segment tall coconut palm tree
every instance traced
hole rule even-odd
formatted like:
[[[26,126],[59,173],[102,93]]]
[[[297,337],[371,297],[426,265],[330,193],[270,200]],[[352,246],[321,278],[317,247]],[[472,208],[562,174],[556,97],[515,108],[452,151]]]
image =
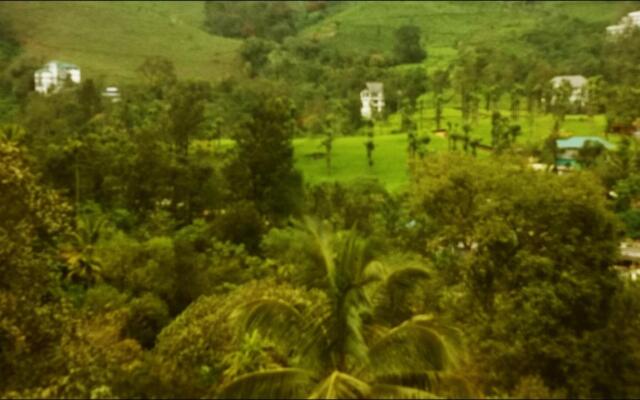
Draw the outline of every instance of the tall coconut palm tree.
[[[76,224],[76,228],[70,235],[69,240],[66,244],[62,246],[61,255],[67,265],[68,271],[66,275],[66,279],[72,282],[81,283],[85,285],[92,284],[100,280],[102,262],[94,252],[94,246],[98,242],[102,230],[107,221],[104,216],[87,215],[83,215],[77,218]]]
[[[327,224],[307,217],[297,228],[303,232],[322,269],[322,279],[312,283],[325,291],[329,300],[329,307],[318,307],[317,317],[306,321],[296,308],[284,302],[270,299],[252,299],[242,306],[233,318],[237,318],[240,336],[256,330],[264,337],[287,351],[294,365],[244,374],[221,388],[218,395],[227,398],[281,398],[285,397],[334,398],[400,397],[405,398],[433,398],[435,393],[454,381],[446,373],[456,365],[454,329],[440,329],[433,319],[426,316],[414,317],[394,326],[375,320],[374,301],[379,304],[394,296],[380,295],[399,289],[398,283],[425,277],[427,273],[418,269],[389,271],[383,264],[372,261],[372,249],[368,242],[357,235],[354,230],[334,233]],[[465,387],[459,381],[454,386]]]

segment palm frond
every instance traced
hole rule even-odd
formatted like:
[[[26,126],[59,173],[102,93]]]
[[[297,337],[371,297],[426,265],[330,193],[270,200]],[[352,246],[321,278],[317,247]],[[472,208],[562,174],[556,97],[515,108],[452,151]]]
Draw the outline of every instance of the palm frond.
[[[336,370],[328,377],[317,386],[309,397],[309,399],[358,399],[368,397],[371,391],[371,387],[366,383],[350,375]]]
[[[306,396],[313,385],[313,374],[308,370],[293,368],[284,368],[280,369],[256,372],[243,375],[232,382],[222,387],[218,393],[218,398],[251,399],[302,398]]]
[[[376,381],[379,382],[379,386],[387,387],[388,386],[405,388],[409,391],[413,389],[420,391],[425,391],[429,393],[433,396],[438,395],[450,398],[477,398],[478,394],[472,388],[468,381],[458,375],[433,371],[418,372],[383,375],[377,377]]]
[[[238,326],[240,330],[238,337],[242,337],[244,333],[246,333],[256,330],[264,337],[276,342],[281,343],[285,341],[289,342],[289,347],[296,344],[300,338],[301,332],[301,328],[305,323],[304,318],[297,309],[290,304],[280,300],[272,299],[257,299],[249,302],[237,310],[233,317],[238,318]]]
[[[334,260],[333,243],[333,232],[327,224],[313,217],[305,216],[302,222],[294,222],[294,226],[298,229],[309,234],[312,241],[312,246],[317,257],[321,259],[326,270],[326,273],[330,287],[335,291],[336,271]]]
[[[416,371],[442,371],[451,364],[451,358],[443,337],[433,330],[415,323],[408,321],[393,329],[385,336],[371,346],[369,352],[370,368],[374,375],[389,375],[409,373]]]
[[[414,311],[411,306],[411,296],[417,296],[416,289],[419,289],[419,285],[430,278],[430,273],[426,268],[414,266],[392,270],[386,277],[382,284],[377,287],[372,297],[375,305],[375,314],[378,319],[387,321],[391,323],[398,323],[410,317]],[[423,298],[416,298],[420,302],[424,300]]]
[[[379,341],[389,333],[391,329],[385,325],[374,323],[368,323],[363,328],[363,335],[367,343],[375,343]]]
[[[327,365],[326,355],[330,346],[330,340],[328,336],[329,322],[332,316],[326,312],[324,316],[320,311],[310,313],[314,318],[306,318],[292,305],[284,301],[273,299],[258,299],[247,303],[236,311],[232,318],[236,318],[239,331],[236,337],[243,338],[244,334],[256,330],[264,337],[270,340],[290,356],[299,356],[296,365],[308,368],[320,368]],[[316,307],[321,308],[321,304]]]
[[[410,288],[422,279],[430,279],[430,272],[426,268],[418,267],[407,267],[393,271],[388,277],[385,282],[388,287],[400,289],[405,288]]]
[[[441,398],[430,392],[425,390],[418,389],[411,387],[389,384],[375,384],[371,386],[371,398],[382,399],[437,399]]]
[[[423,314],[412,317],[411,321],[415,324],[435,331],[445,338],[446,344],[453,362],[457,362],[457,356],[464,349],[463,334],[460,329],[450,325],[448,325],[439,320],[434,318],[430,315],[425,315]]]

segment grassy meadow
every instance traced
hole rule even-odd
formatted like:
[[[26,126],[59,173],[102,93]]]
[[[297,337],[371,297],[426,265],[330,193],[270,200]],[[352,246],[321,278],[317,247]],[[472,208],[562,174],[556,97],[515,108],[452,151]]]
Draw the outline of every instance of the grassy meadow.
[[[80,66],[84,78],[104,79],[106,84],[130,83],[134,81],[136,68],[149,56],[166,55],[174,64],[180,77],[215,81],[226,75],[233,74],[240,70],[236,52],[242,41],[210,35],[201,28],[204,17],[203,3],[198,1],[176,2],[104,2],[98,1],[76,2],[2,2],[0,9],[0,23],[10,23],[20,40],[24,56],[38,58],[44,62],[53,59],[74,63]]]
[[[242,70],[237,54],[242,41],[211,35],[203,30],[204,6],[202,1],[169,1],[153,3],[142,1],[85,1],[81,2],[5,1],[0,8],[0,24],[9,24],[15,31],[23,49],[23,55],[47,60],[58,59],[79,65],[85,77],[104,78],[107,84],[129,83],[135,79],[135,70],[146,57],[163,54],[172,60],[180,77],[215,81],[226,75],[236,75]],[[513,47],[521,54],[528,51],[517,38],[542,18],[559,13],[604,27],[617,20],[634,5],[623,2],[613,4],[606,2],[537,2],[529,8],[520,2],[395,2],[341,2],[323,19],[300,32],[298,36],[317,39],[323,45],[368,54],[372,52],[392,53],[394,29],[406,23],[419,24],[429,56],[425,64],[428,70],[446,66],[456,55],[455,45],[460,42],[494,42],[503,47]]]
[[[375,129],[374,143],[376,147],[373,153],[374,165],[371,169],[367,163],[365,144],[366,136],[361,132],[355,136],[347,136],[334,139],[333,148],[332,169],[330,174],[327,168],[325,158],[313,159],[310,154],[325,151],[322,145],[323,137],[298,138],[294,140],[294,146],[297,167],[304,173],[305,181],[311,183],[336,180],[344,183],[359,177],[375,177],[390,190],[401,188],[407,181],[407,134],[390,132],[399,128],[399,115],[392,115],[388,122],[379,124]],[[568,115],[560,131],[563,136],[580,135],[589,135],[604,136],[605,120],[601,114],[592,118],[582,115]],[[525,114],[520,121],[524,132],[516,141],[521,144],[539,145],[551,132],[553,122],[551,114],[536,116],[534,125],[530,127]],[[481,138],[483,144],[491,144],[491,124],[490,117],[488,112],[480,118],[470,134],[472,138]],[[446,138],[429,133],[431,141],[427,147],[428,152],[448,151],[448,142]],[[434,110],[426,110],[424,114],[423,129],[419,129],[422,136],[436,127],[433,119],[426,116]],[[460,125],[460,111],[449,108],[444,113],[447,122]],[[481,158],[487,151],[479,149],[478,153]],[[462,151],[462,144],[458,143],[458,151]],[[608,139],[615,143],[615,136]],[[503,115],[507,115],[503,110]]]
[[[361,178],[373,178],[379,180],[390,191],[401,189],[408,181],[408,145],[406,133],[398,133],[400,125],[400,116],[394,113],[386,120],[375,125],[374,141],[375,147],[373,154],[374,164],[370,169],[367,162],[365,143],[367,139],[366,133],[362,130],[351,135],[334,138],[332,154],[331,171],[328,170],[325,158],[314,158],[313,154],[324,152],[323,136],[300,137],[293,140],[296,167],[303,173],[305,182],[313,184],[321,182],[334,181],[346,183]],[[591,118],[585,115],[567,115],[561,129],[561,136],[586,135],[605,136],[605,119],[603,115],[597,115]],[[539,146],[552,130],[553,122],[552,115],[537,115],[532,126],[527,116],[524,112],[519,121],[523,131],[517,142],[527,146]],[[414,116],[414,120],[419,123],[420,136],[428,135],[431,140],[427,147],[427,154],[437,152],[450,151],[447,138],[434,135],[435,124],[432,109],[425,109],[421,121],[418,112]],[[490,113],[482,110],[477,125],[472,126],[471,137],[482,139],[481,143],[489,145],[491,141],[491,126]],[[461,121],[460,111],[454,108],[445,108],[443,127],[448,122],[460,126]],[[218,146],[218,141],[198,141],[196,146],[210,153],[214,152]],[[222,149],[233,145],[232,140],[224,139],[219,143]],[[478,157],[487,156],[487,150],[478,149]],[[611,135],[607,139],[615,144],[618,137]],[[462,143],[458,143],[456,151],[462,151]],[[506,110],[502,110],[502,115],[509,115]]]

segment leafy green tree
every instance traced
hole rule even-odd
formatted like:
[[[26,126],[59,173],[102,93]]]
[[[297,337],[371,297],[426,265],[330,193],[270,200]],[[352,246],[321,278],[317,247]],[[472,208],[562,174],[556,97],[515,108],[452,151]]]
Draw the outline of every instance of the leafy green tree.
[[[447,100],[443,97],[446,89],[450,86],[449,75],[448,70],[439,69],[434,72],[431,78],[431,86],[433,89],[434,103],[435,117],[436,129],[440,131],[442,120],[443,108],[449,99]]]
[[[540,59],[530,60],[526,61],[533,67],[528,69],[528,73],[524,81],[524,90],[526,98],[526,107],[528,115],[530,130],[532,133],[534,131],[536,115],[542,110],[542,101],[544,97],[544,93],[549,84],[549,81],[552,77],[552,72],[550,66]]]
[[[473,109],[472,99],[480,89],[481,75],[480,77],[482,59],[474,47],[463,46],[458,49],[458,55],[453,65],[451,76],[452,84],[459,95],[462,118],[464,123],[469,123]]]
[[[237,312],[238,308],[252,299],[294,305],[305,318],[318,308],[325,307],[326,300],[322,293],[316,290],[304,290],[282,282],[277,283],[273,278],[250,282],[235,289],[222,294],[203,296],[197,299],[161,332],[157,339],[157,343],[153,351],[153,375],[161,386],[155,389],[158,394],[187,395],[194,397],[212,397],[221,383],[248,369],[264,366],[245,356],[260,355],[268,351],[273,355],[273,362],[287,362],[291,357],[277,348],[263,349],[266,337],[262,335],[246,342],[244,333],[238,331],[237,320],[242,315]]]
[[[561,125],[564,121],[565,117],[572,109],[571,97],[573,90],[571,84],[567,81],[563,81],[560,85],[553,90],[553,96],[551,101],[552,105],[552,111],[555,120]]]
[[[81,120],[79,124],[80,125],[86,124],[93,117],[101,112],[103,108],[102,105],[102,100],[97,87],[92,79],[87,79],[80,84],[77,93],[77,100],[80,106],[80,116]]]
[[[211,33],[228,37],[248,37],[255,36],[280,41],[296,32],[296,10],[285,2],[275,1],[264,2],[260,1],[252,1],[239,4],[220,1],[206,1],[205,6],[205,26]]]
[[[582,166],[586,168],[590,168],[594,166],[598,158],[603,155],[606,149],[600,142],[587,141],[583,146],[578,152],[577,160]]]
[[[0,312],[0,341],[2,348],[0,355],[0,391],[29,388],[47,379],[56,367],[55,357],[56,345],[64,331],[64,327],[69,317],[69,303],[62,298],[58,281],[57,254],[57,239],[69,231],[68,219],[70,208],[58,194],[42,185],[31,170],[23,148],[17,147],[15,143],[1,139],[0,144],[0,200],[3,205],[0,211]]]
[[[483,368],[495,371],[485,377],[487,386],[497,385],[510,390],[519,378],[526,375],[539,375],[550,390],[563,389],[571,396],[597,393],[606,396],[614,387],[593,385],[588,382],[594,367],[591,350],[580,347],[607,328],[617,277],[610,267],[615,262],[620,230],[617,221],[607,206],[604,190],[592,175],[555,176],[528,170],[521,162],[470,159],[457,154],[448,154],[426,162],[423,168],[416,171],[417,182],[414,188],[414,205],[433,219],[437,228],[429,241],[432,252],[442,247],[451,249],[460,255],[468,299],[459,318],[477,321],[481,326],[471,336],[477,338],[476,362],[481,361]],[[494,372],[501,377],[498,381],[490,377]],[[586,240],[591,244],[588,250],[583,245]]]
[[[604,94],[605,90],[602,76],[597,76],[588,78],[586,93],[586,104],[585,106],[587,115],[591,118],[596,114],[601,113],[604,107]]]
[[[418,98],[428,90],[428,79],[426,71],[424,68],[419,67],[410,69],[403,73],[401,81],[402,89],[402,93],[409,102],[410,109],[415,111]]]
[[[330,116],[326,130],[326,136],[322,143],[325,149],[325,157],[328,175],[332,174],[331,173],[331,168],[332,154],[334,135],[334,131],[336,123],[335,118]]]
[[[233,158],[225,170],[225,175],[232,191],[232,198],[254,202],[258,210],[270,220],[277,221],[296,211],[302,188],[302,179],[299,173],[294,169],[293,160],[292,138],[295,130],[295,111],[291,103],[282,97],[272,95],[266,88],[248,92],[246,106],[247,118],[243,122],[241,130],[235,135],[236,145],[233,151]]]
[[[375,144],[373,140],[374,136],[374,129],[375,125],[371,122],[369,122],[367,133],[367,139],[364,144],[366,150],[367,160],[369,168],[372,168],[374,163],[373,158],[373,152],[375,148]]]
[[[172,172],[173,189],[172,198],[172,210],[178,220],[186,222],[192,219],[194,211],[192,198],[197,196],[193,183],[188,177],[196,172],[194,166],[190,165],[191,159],[188,153],[192,140],[200,135],[205,121],[205,105],[210,98],[211,90],[208,82],[178,82],[168,96],[169,105],[168,116],[168,134],[171,139],[176,164]],[[177,209],[182,204],[181,212]]]
[[[141,76],[145,85],[149,88],[149,92],[156,98],[162,99],[170,88],[176,83],[177,79],[174,64],[168,59],[161,56],[147,57],[144,62],[138,67],[137,71]]]
[[[22,109],[29,93],[33,92],[35,86],[34,77],[34,72],[44,64],[42,60],[36,58],[24,56],[20,56],[13,59],[3,70],[6,73],[4,78],[10,86],[11,92],[20,104]]]
[[[129,314],[126,324],[123,328],[124,334],[128,337],[135,339],[144,348],[149,349],[154,347],[156,337],[163,327],[170,321],[168,308],[165,302],[152,294],[146,293],[141,297],[134,299],[129,306]]]
[[[427,55],[421,44],[421,31],[419,27],[414,25],[404,25],[394,30],[394,38],[395,38],[393,51],[398,63],[415,63],[423,61]]]
[[[538,20],[536,26],[521,35],[521,40],[532,48],[534,57],[545,60],[556,70],[573,71],[581,71],[586,77],[597,74],[603,58],[603,50],[607,50],[608,44],[605,45],[606,35],[603,35],[603,27],[582,19],[573,17],[565,13],[554,13],[543,19]],[[576,35],[580,35],[578,39],[571,41]]]
[[[251,77],[257,76],[267,65],[269,61],[269,55],[274,47],[270,41],[258,38],[248,38],[243,44],[240,50],[240,54],[243,60],[247,63],[249,75]]]

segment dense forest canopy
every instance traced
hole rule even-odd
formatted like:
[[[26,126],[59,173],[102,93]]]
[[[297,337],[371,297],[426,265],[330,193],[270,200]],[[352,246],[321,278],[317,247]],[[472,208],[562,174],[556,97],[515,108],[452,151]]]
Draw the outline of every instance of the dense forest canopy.
[[[337,1],[0,3],[0,396],[10,398],[480,398],[635,398],[640,396],[640,283],[636,282],[640,233],[640,23],[632,18],[640,2],[540,2],[536,1],[362,2]]]

